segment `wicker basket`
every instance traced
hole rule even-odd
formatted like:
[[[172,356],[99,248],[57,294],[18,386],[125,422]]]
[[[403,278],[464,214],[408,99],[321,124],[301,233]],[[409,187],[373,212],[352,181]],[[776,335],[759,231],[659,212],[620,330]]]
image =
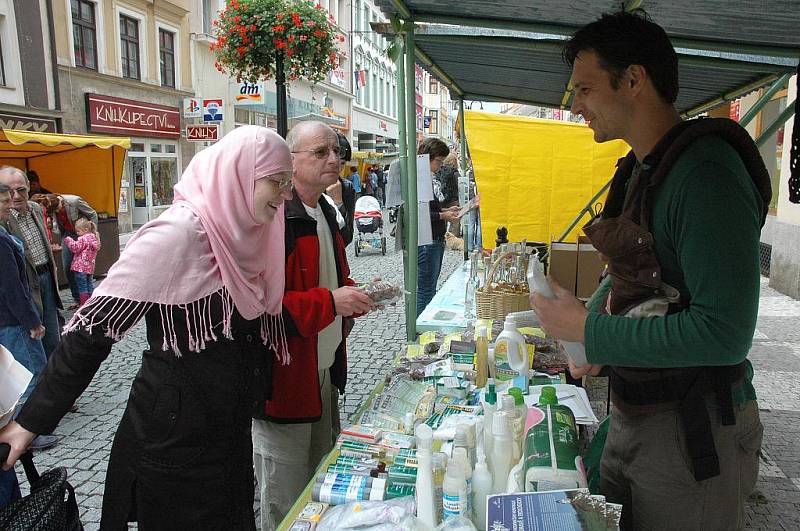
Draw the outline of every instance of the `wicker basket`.
[[[521,311],[530,310],[529,294],[527,288],[524,293],[520,293],[503,286],[492,286],[495,274],[502,262],[514,253],[506,253],[498,258],[492,265],[487,276],[486,285],[482,288],[477,289],[475,294],[477,319],[486,319],[502,320],[510,313]]]

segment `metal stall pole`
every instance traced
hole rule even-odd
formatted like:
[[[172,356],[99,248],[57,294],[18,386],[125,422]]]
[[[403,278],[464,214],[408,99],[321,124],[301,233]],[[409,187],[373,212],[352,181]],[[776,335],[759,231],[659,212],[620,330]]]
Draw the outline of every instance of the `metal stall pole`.
[[[469,177],[466,164],[466,150],[465,127],[464,102],[463,97],[459,101],[459,128],[460,140],[459,144],[460,148],[459,158],[459,162],[461,170],[461,178],[465,181],[466,199],[469,202]],[[464,259],[469,260],[469,253],[472,249],[470,244],[471,242],[471,225],[469,221],[472,217],[471,215],[472,211],[469,211],[462,220],[462,236],[464,240]]]
[[[412,24],[405,34],[406,100],[407,172],[406,184],[408,201],[404,206],[404,211],[408,237],[406,241],[408,273],[410,283],[405,286],[408,291],[406,309],[406,320],[407,340],[412,341],[416,340],[416,311],[418,271],[418,231],[416,154],[417,150],[416,135],[415,69],[415,56],[414,29]]]
[[[404,279],[406,326],[407,332],[411,322],[415,327],[416,311],[416,277],[411,276],[412,271],[408,250],[408,230],[406,214],[408,202],[407,175],[408,159],[405,116],[406,118],[405,56],[404,51],[400,51],[396,60],[398,135],[398,162],[401,174],[400,183],[403,206],[402,211],[404,219],[397,219],[402,227],[401,233],[396,233],[396,237],[403,240],[403,269]],[[412,340],[411,333],[406,333]]]

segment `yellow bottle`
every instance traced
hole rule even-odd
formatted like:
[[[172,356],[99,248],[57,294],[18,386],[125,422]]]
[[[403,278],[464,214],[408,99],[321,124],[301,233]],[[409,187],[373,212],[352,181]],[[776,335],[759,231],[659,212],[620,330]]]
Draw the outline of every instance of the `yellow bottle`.
[[[482,388],[486,386],[488,375],[488,353],[489,345],[487,329],[485,325],[479,325],[476,330],[476,359],[475,363],[477,376],[476,377],[476,385],[478,388]]]

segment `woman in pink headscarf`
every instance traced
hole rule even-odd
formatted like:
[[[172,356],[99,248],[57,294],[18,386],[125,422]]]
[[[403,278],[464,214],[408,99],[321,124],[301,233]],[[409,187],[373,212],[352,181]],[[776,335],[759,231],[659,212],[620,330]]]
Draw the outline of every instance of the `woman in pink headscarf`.
[[[144,316],[149,346],[130,391],[128,403],[113,444],[106,478],[101,529],[127,529],[127,521],[138,521],[140,529],[254,529],[251,415],[269,397],[272,363],[289,363],[282,339],[281,302],[284,289],[284,247],[283,200],[291,198],[291,155],[284,141],[274,131],[249,125],[236,129],[211,147],[195,155],[176,187],[173,207],[137,231],[120,258],[86,304],[73,317],[32,394],[15,421],[0,431],[0,443],[10,443],[11,451],[5,469],[17,459],[37,433],[50,433],[87,386],[114,344]]]

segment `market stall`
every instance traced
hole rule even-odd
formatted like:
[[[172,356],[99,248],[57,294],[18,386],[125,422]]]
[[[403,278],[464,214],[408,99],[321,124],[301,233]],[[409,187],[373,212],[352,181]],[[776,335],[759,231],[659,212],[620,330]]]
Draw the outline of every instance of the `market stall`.
[[[43,133],[12,130],[0,130],[0,164],[13,166],[25,171],[36,170],[43,187],[55,193],[78,195],[87,201],[98,213],[100,234],[103,244],[97,257],[95,274],[103,275],[119,257],[119,237],[117,217],[120,200],[120,184],[126,152],[130,145],[129,138],[123,138]],[[65,284],[62,268],[59,268],[59,284]],[[61,263],[58,255],[55,262]]]

